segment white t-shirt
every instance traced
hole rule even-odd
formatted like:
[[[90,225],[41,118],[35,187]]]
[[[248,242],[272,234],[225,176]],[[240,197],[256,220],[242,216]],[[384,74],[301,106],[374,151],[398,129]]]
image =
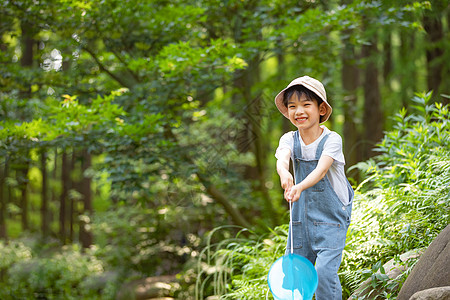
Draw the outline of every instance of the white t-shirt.
[[[319,143],[325,135],[330,134],[324,145],[322,155],[326,155],[334,159],[334,161],[328,171],[327,175],[332,187],[344,205],[348,205],[349,201],[349,197],[347,185],[347,179],[345,175],[344,164],[345,166],[345,160],[342,149],[342,139],[340,135],[333,131],[331,131],[326,127],[322,125],[323,132],[319,138],[309,145],[306,146],[299,134],[302,154],[302,159],[309,160],[314,160],[317,148]],[[279,145],[276,151],[275,157],[279,160],[279,150],[286,148],[291,151],[291,158],[293,158],[294,140],[294,135],[295,131],[291,131],[286,133],[280,138]]]

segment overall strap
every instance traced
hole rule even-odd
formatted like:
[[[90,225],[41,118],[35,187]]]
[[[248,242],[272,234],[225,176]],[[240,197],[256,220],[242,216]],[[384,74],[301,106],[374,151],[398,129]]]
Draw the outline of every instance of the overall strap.
[[[320,141],[316,151],[316,155],[315,159],[318,160],[319,160],[323,150],[324,145],[327,139],[328,139],[329,133],[323,137],[321,141]]]
[[[293,148],[294,156],[293,154],[294,159],[300,159],[302,158],[301,143],[300,144],[299,130],[295,131],[293,135],[294,143],[294,150]]]

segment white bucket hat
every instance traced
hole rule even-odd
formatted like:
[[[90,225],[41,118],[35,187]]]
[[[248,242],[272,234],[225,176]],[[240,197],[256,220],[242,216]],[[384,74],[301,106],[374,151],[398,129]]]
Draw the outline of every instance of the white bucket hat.
[[[287,106],[286,108],[283,102],[284,92],[289,88],[295,85],[301,85],[313,92],[321,99],[322,99],[326,106],[327,110],[326,114],[323,117],[322,115],[320,123],[323,123],[327,121],[332,112],[332,108],[327,100],[325,88],[321,82],[311,77],[307,76],[303,76],[293,80],[289,85],[278,94],[275,98],[275,103],[278,109],[285,117],[289,119]]]

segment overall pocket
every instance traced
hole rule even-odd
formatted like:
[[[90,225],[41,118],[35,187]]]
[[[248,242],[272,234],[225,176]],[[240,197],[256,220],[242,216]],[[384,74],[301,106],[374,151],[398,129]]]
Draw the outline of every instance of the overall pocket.
[[[340,224],[323,222],[313,222],[313,232],[314,246],[320,249],[339,249],[344,247],[345,245],[346,228]]]
[[[322,179],[313,186],[312,189],[315,192],[323,192],[325,187],[325,181],[323,177]]]

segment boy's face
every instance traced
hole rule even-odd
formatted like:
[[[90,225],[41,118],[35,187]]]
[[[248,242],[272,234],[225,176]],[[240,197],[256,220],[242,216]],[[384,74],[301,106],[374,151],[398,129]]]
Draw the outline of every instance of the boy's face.
[[[288,102],[288,112],[289,118],[293,125],[297,127],[300,130],[308,129],[314,126],[319,126],[320,122],[320,117],[326,114],[326,108],[324,102],[319,106],[317,102],[313,100],[309,100],[303,93],[299,98],[297,93],[294,93]]]

